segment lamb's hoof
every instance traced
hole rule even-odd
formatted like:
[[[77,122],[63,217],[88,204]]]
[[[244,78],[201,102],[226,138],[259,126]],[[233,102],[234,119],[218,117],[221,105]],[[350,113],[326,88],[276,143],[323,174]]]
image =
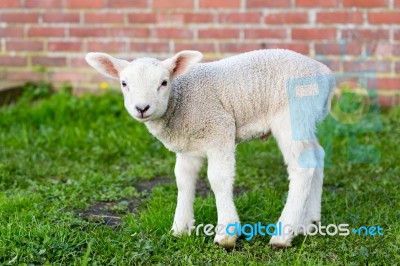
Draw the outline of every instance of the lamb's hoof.
[[[177,238],[178,238],[183,234],[176,231],[173,230],[175,229],[171,229],[170,232],[170,234],[173,234],[171,235]]]
[[[180,238],[182,234],[177,233],[173,231],[170,232],[172,235],[173,236],[177,238]]]
[[[187,230],[183,229],[179,229],[175,227],[172,227],[170,231],[171,234],[175,237],[180,238],[181,236],[185,234],[189,234],[188,230],[186,229]]]
[[[191,222],[189,222],[190,220],[187,221],[183,223],[179,223],[175,221],[174,221],[171,229],[170,232],[174,237],[180,237],[183,235],[191,235],[191,233],[194,227],[194,219],[191,219]]]
[[[214,239],[214,243],[228,250],[232,249],[235,245],[237,238],[237,236],[236,235],[232,236],[226,235],[228,234],[219,235],[217,234]]]
[[[288,248],[292,246],[291,243],[291,239],[287,237],[285,238],[284,238],[281,236],[273,236],[270,241],[269,243],[273,249],[283,249]]]

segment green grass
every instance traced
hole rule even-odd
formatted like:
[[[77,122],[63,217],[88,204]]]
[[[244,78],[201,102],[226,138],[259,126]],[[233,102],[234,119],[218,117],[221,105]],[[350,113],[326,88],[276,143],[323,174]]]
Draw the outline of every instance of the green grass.
[[[295,239],[293,248],[274,251],[268,246],[269,237],[256,237],[250,241],[240,238],[236,248],[229,252],[213,244],[213,238],[202,235],[176,239],[169,234],[176,202],[176,188],[173,175],[174,155],[148,133],[144,125],[133,121],[124,110],[121,95],[115,92],[76,98],[67,93],[59,93],[34,102],[22,99],[14,105],[0,108],[0,264],[11,265],[27,264],[98,265],[129,265],[152,264],[179,265],[256,265],[260,264],[281,265],[391,265],[400,264],[400,172],[399,159],[400,107],[384,112],[352,126],[340,125],[330,116],[318,129],[321,141],[328,151],[329,166],[325,171],[322,218],[322,224],[347,223],[352,227],[379,225],[384,228],[384,236],[301,236]],[[265,224],[276,222],[284,205],[288,185],[285,167],[275,141],[271,139],[266,142],[256,141],[238,145],[236,186],[242,192],[234,199],[242,222],[254,223],[261,221]],[[196,223],[216,223],[216,210],[213,197],[210,193],[207,197],[197,197],[195,203]],[[117,225],[111,226],[101,222],[92,212],[100,204],[116,217]],[[368,154],[373,153],[372,163],[354,163],[352,159]],[[366,150],[350,149],[356,142],[361,145],[371,145]],[[152,179],[170,180],[152,188]],[[200,176],[205,180],[205,169]]]

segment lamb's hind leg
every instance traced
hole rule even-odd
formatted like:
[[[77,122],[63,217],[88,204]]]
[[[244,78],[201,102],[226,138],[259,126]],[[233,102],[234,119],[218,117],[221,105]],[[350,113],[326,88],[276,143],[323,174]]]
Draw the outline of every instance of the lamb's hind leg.
[[[290,183],[287,201],[278,222],[282,224],[282,235],[271,237],[270,244],[274,247],[287,247],[291,246],[291,241],[297,233],[302,232],[303,228],[308,226],[312,219],[320,219],[320,203],[322,187],[322,179],[323,151],[318,144],[316,140],[306,141],[294,141],[285,129],[276,131],[275,135],[288,167],[288,171]]]
[[[303,220],[303,225],[304,225],[306,229],[308,225],[319,222],[321,219],[321,201],[323,186],[323,168],[316,168],[314,174],[312,181],[310,194],[307,209],[306,207],[306,212],[305,217]]]

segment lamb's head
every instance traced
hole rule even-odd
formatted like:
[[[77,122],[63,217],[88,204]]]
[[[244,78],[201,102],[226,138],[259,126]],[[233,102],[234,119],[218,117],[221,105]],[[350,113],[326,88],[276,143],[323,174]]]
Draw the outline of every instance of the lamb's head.
[[[202,53],[195,51],[182,51],[172,57],[162,61],[152,58],[142,58],[134,60],[131,62],[115,58],[109,55],[102,53],[88,53],[85,60],[94,68],[104,75],[111,78],[119,79],[124,97],[125,107],[131,116],[139,121],[143,122],[157,119],[163,116],[167,109],[171,90],[171,86],[173,78],[187,71],[194,65],[202,59]]]

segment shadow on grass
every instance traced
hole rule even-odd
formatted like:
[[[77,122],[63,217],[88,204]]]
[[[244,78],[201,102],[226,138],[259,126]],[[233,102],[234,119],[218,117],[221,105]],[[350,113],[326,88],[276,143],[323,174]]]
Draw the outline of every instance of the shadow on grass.
[[[132,213],[138,213],[146,208],[146,204],[149,200],[149,197],[153,189],[153,188],[168,185],[175,185],[168,177],[158,176],[148,180],[142,180],[138,181],[135,187],[140,197],[129,199],[125,198],[115,201],[97,201],[93,203],[85,210],[79,210],[75,211],[80,218],[86,221],[102,224],[116,229],[122,221],[122,216]],[[213,195],[209,185],[205,178],[199,178],[196,187],[196,196],[202,198],[206,198]],[[248,190],[243,187],[236,187],[234,190],[234,195],[237,196],[244,193]]]

